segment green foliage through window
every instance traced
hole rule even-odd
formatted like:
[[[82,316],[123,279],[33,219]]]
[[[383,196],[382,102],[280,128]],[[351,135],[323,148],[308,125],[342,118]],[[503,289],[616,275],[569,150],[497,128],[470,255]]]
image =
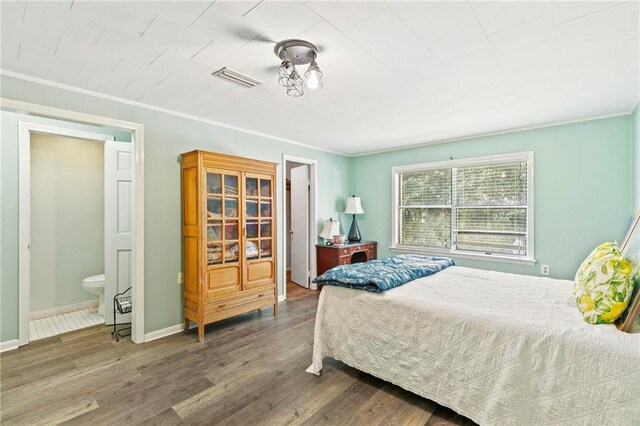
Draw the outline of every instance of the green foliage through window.
[[[527,232],[528,228],[528,168],[526,160],[511,163],[454,168],[432,169],[398,174],[398,244],[403,245],[453,249],[490,254],[527,256],[528,250]]]

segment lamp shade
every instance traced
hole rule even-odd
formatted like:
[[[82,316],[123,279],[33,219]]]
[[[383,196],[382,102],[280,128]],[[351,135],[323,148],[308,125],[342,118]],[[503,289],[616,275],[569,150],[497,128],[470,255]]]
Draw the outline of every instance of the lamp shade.
[[[364,212],[361,205],[360,197],[355,197],[355,194],[354,196],[347,198],[347,203],[345,213],[348,214],[363,214]]]
[[[319,235],[323,239],[331,240],[334,235],[340,234],[339,226],[339,222],[334,220],[331,218],[326,221],[322,230]]]

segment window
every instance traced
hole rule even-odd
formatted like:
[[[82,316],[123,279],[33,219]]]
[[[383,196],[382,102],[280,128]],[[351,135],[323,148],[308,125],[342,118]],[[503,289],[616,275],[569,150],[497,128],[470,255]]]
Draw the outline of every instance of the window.
[[[397,167],[393,169],[394,187],[393,248],[399,249],[431,251],[441,253],[520,260],[533,262],[533,240],[532,177],[533,153],[522,153]]]

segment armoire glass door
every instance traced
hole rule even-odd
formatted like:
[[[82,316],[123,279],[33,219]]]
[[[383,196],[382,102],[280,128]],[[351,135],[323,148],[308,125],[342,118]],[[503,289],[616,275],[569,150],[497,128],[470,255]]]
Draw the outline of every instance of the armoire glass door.
[[[232,263],[238,263],[240,254],[239,245],[240,240],[239,215],[239,178],[238,174],[216,171],[208,169],[206,175],[207,209],[207,264],[212,265]]]
[[[247,260],[273,258],[272,250],[274,246],[273,223],[274,212],[273,197],[273,184],[271,176],[263,176],[251,175],[245,177],[245,210],[246,232],[246,242],[245,255]]]

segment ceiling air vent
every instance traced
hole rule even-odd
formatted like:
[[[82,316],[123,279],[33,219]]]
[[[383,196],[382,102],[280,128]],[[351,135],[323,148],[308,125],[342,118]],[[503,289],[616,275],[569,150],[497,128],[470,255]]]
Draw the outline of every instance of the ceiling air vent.
[[[250,77],[235,71],[229,69],[224,67],[212,73],[212,75],[233,83],[240,85],[244,87],[251,88],[257,86],[264,84],[263,83]]]

